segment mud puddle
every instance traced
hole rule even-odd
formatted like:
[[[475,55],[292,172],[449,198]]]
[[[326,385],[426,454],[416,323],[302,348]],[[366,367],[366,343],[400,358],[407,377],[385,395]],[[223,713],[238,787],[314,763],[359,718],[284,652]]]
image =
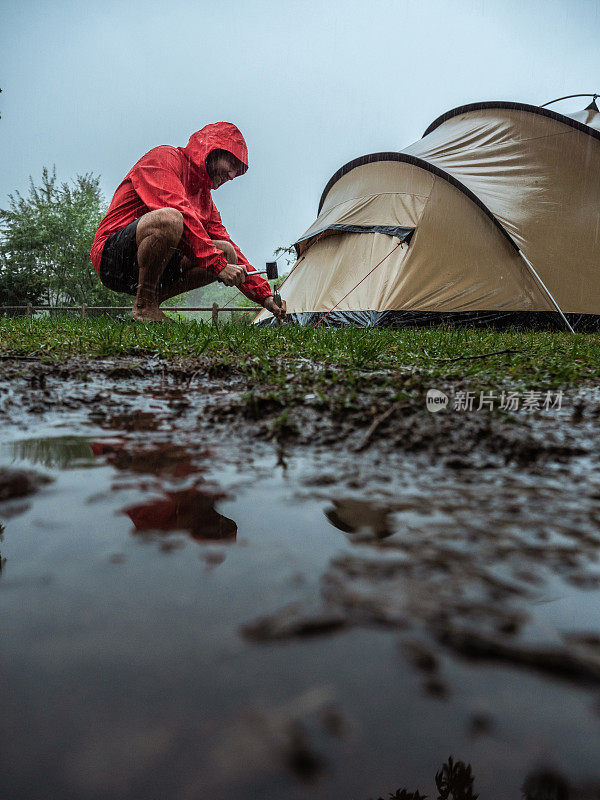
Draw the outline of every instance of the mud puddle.
[[[512,428],[471,421],[467,426],[415,414],[410,449],[390,442],[409,426],[404,416],[361,452],[352,452],[332,419],[315,424],[313,445],[259,431],[262,424],[230,411],[228,424],[215,418],[215,408],[236,408],[244,382],[190,371],[171,376],[156,365],[132,376],[131,365],[111,364],[78,378],[74,370],[58,377],[20,368],[4,379],[0,423],[1,619],[0,796],[75,798],[375,798],[403,788],[431,796],[453,785],[455,797],[468,797],[468,787],[482,798],[598,797],[598,728],[600,721],[600,494],[593,443],[594,408],[575,424],[537,419]],[[431,448],[413,446],[429,425],[437,433]],[[511,442],[511,459],[498,441]],[[297,417],[308,424],[310,408]]]

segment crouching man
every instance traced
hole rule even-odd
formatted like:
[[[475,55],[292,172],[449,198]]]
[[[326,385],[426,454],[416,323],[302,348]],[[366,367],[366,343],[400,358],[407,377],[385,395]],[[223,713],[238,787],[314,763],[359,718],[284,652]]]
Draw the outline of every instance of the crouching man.
[[[248,170],[247,146],[241,132],[231,123],[220,122],[208,125],[192,135],[186,147],[159,146],[146,153],[127,174],[117,189],[107,212],[96,233],[91,253],[92,263],[103,284],[113,290],[134,295],[133,318],[141,322],[156,322],[167,319],[159,305],[167,299],[218,280],[229,286],[236,286],[251,300],[263,306],[278,318],[285,317],[287,306],[275,304],[269,283],[257,273],[230,238],[211,196],[211,191]]]

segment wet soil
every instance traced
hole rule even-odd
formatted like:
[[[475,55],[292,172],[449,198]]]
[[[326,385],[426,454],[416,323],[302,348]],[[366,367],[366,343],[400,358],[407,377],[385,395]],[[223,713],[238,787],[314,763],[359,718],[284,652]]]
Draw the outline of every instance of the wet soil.
[[[458,786],[468,767],[479,797],[600,796],[597,751],[600,704],[600,483],[596,442],[600,395],[593,386],[565,393],[562,409],[521,413],[426,411],[424,387],[406,391],[410,376],[364,373],[351,393],[334,372],[317,380],[310,364],[280,385],[252,384],[245,371],[210,360],[180,361],[127,358],[49,363],[4,360],[0,380],[0,605],[4,627],[0,652],[1,797],[243,798],[374,797],[405,788],[434,796],[436,773],[456,782],[454,797],[470,795]],[[436,387],[452,394],[465,386]]]

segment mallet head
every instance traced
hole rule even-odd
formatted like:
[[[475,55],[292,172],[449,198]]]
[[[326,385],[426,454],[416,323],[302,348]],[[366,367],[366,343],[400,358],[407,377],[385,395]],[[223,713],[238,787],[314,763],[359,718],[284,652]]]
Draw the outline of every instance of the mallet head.
[[[278,272],[278,266],[276,261],[271,262],[266,262],[266,275],[269,280],[275,280],[279,277]]]

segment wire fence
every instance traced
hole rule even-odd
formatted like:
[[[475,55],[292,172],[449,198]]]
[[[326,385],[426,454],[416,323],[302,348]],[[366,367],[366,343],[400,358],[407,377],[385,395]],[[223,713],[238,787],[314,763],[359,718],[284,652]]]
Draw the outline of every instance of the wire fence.
[[[52,312],[69,312],[74,311],[79,313],[82,319],[87,319],[90,312],[132,312],[132,306],[89,306],[85,304],[78,306],[27,305],[0,306],[0,315],[10,311],[15,312],[23,311],[25,316],[30,317],[39,311]],[[211,317],[213,324],[217,324],[219,320],[219,312],[238,312],[255,313],[261,310],[262,306],[220,306],[215,302],[210,306],[197,306],[189,307],[169,306],[164,310],[180,312],[211,312]]]

